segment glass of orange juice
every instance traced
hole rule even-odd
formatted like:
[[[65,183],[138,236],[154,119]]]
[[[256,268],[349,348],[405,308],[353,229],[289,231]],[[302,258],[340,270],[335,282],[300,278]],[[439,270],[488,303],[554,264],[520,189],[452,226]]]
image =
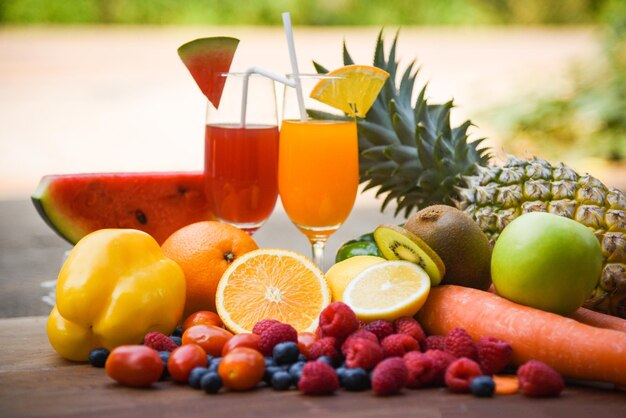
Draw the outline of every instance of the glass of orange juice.
[[[280,131],[278,175],[279,194],[287,215],[300,231],[306,235],[312,245],[313,261],[323,270],[324,249],[326,241],[347,219],[355,202],[359,179],[357,128],[355,119],[346,117],[344,113],[309,97],[310,92],[317,83],[324,79],[328,82],[340,82],[341,77],[299,74],[307,116],[301,119],[296,88],[285,87],[283,106],[283,117]]]

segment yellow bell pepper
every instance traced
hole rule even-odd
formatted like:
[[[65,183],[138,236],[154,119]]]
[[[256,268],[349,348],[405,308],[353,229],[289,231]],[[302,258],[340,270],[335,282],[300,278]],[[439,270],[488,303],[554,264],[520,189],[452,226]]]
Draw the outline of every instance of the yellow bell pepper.
[[[177,263],[165,257],[158,243],[149,235],[141,231],[129,229],[102,229],[86,236],[76,244],[59,273],[56,292],[56,305],[49,316],[47,324],[47,334],[52,347],[64,358],[76,361],[86,361],[92,348],[103,347],[111,349],[124,344],[139,344],[147,332],[156,331],[169,334],[180,321],[184,309],[186,285],[183,271]]]

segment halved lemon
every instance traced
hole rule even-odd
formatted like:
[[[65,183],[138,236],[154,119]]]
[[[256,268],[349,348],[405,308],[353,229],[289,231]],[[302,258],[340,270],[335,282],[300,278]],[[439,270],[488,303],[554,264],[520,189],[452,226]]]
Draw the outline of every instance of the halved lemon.
[[[216,305],[217,311],[225,326],[231,331],[237,333],[250,332],[255,324],[262,319],[275,319],[292,325],[298,332],[315,331],[321,311],[330,303],[331,295],[322,271],[310,260],[302,254],[282,249],[259,249],[247,253],[235,260],[224,273],[218,285],[216,295]]]
[[[405,261],[390,261],[373,265],[364,270],[349,283],[344,292],[343,301],[351,307],[359,319],[366,321],[384,319],[392,321],[400,317],[415,315],[424,304],[430,291],[431,283],[429,276],[422,268],[413,263]]]
[[[339,109],[352,116],[358,116],[364,118],[376,99],[389,75],[386,71],[373,66],[357,65],[348,65],[328,73],[329,76],[336,76],[339,78],[326,78],[317,83],[311,92],[310,97],[328,105],[334,108]]]

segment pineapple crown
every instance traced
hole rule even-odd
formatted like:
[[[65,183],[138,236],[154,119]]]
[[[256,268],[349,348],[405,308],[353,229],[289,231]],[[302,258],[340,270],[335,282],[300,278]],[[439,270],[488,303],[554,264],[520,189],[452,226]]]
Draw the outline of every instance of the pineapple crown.
[[[412,101],[415,83],[419,70],[415,68],[415,60],[411,62],[400,76],[398,82],[398,62],[396,56],[398,33],[394,37],[389,53],[385,54],[383,33],[382,29],[378,36],[374,54],[373,65],[391,74],[365,119],[357,119],[359,148],[360,182],[366,184],[364,190],[377,188],[376,197],[384,197],[381,212],[395,199],[397,205],[395,215],[403,211],[406,218],[412,211],[437,203],[451,204],[455,196],[455,187],[462,183],[462,177],[471,175],[477,166],[486,166],[490,158],[488,148],[478,148],[485,138],[468,142],[468,128],[473,125],[469,120],[455,127],[451,126],[450,113],[454,106],[453,100],[443,104],[429,104],[426,95],[427,84],[423,86],[416,99]],[[354,64],[344,41],[343,48],[343,60],[345,66]],[[312,62],[319,73],[329,72],[322,65]]]

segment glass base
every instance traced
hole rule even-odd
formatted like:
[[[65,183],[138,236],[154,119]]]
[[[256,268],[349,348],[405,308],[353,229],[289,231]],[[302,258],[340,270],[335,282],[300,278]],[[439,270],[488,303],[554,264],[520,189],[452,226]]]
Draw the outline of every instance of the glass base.
[[[251,236],[266,222],[264,221],[258,222],[244,223],[234,222],[224,219],[218,217],[217,220],[234,226],[244,231]]]
[[[301,225],[296,223],[296,227],[304,234],[305,234],[311,243],[318,242],[326,242],[331,234],[337,231],[342,224],[341,223],[334,225],[330,226],[318,227],[314,227]]]

